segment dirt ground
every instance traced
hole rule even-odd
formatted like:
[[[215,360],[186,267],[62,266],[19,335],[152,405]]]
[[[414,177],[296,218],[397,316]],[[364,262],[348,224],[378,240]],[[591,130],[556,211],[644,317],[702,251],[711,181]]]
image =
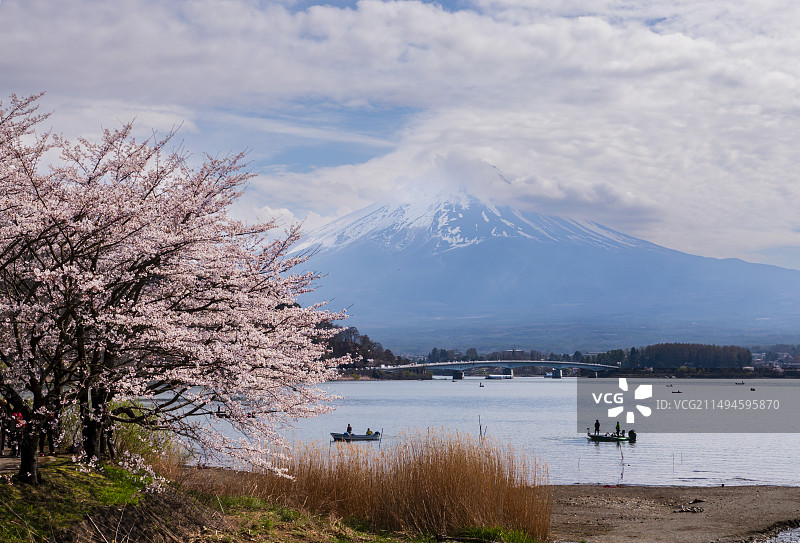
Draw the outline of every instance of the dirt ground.
[[[603,543],[620,542],[721,543],[764,540],[777,530],[800,526],[800,487],[752,486],[717,487],[653,487],[631,486],[612,487],[589,485],[554,486],[550,539],[557,541]]]
[[[6,476],[16,474],[19,468],[19,458],[9,457],[7,450],[4,455],[0,457],[0,476]],[[44,464],[53,458],[49,456],[44,456],[39,459],[40,464]]]

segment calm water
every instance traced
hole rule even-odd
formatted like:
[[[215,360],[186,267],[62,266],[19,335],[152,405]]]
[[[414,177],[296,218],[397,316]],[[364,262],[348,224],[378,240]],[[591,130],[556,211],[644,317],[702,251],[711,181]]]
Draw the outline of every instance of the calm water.
[[[334,382],[323,387],[342,397],[333,413],[300,422],[286,437],[300,441],[330,441],[329,432],[343,432],[349,422],[356,433],[364,433],[368,426],[373,430],[384,431],[383,447],[390,446],[404,432],[442,428],[478,436],[479,420],[490,436],[507,443],[547,464],[551,483],[557,484],[580,483],[707,486],[718,485],[774,484],[800,486],[800,433],[784,434],[640,434],[636,444],[590,443],[583,434],[576,433],[575,379],[517,378],[510,380],[466,380]],[[758,387],[785,387],[790,383],[800,395],[800,382],[759,380]],[[690,383],[680,379],[681,386]]]

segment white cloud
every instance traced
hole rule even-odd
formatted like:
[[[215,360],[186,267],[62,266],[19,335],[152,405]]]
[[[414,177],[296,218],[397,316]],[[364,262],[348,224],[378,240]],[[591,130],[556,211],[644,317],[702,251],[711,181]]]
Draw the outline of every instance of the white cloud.
[[[232,214],[236,219],[252,223],[274,220],[276,228],[273,233],[280,234],[293,225],[299,225],[304,233],[325,225],[339,217],[354,210],[348,208],[338,209],[334,215],[328,216],[323,216],[312,211],[301,214],[297,214],[292,210],[284,207],[280,208],[275,208],[268,205],[259,205],[248,199],[239,199],[232,208]]]
[[[472,0],[470,10],[450,11],[423,2],[363,0],[352,9],[318,5],[297,12],[293,2],[187,0],[183,1],[7,0],[0,4],[0,93],[46,91],[55,130],[84,135],[136,116],[138,126],[165,130],[179,124],[193,152],[250,149],[260,175],[253,180],[244,217],[272,212],[314,223],[367,204],[412,180],[460,170],[458,164],[493,163],[514,181],[507,194],[515,203],[542,211],[591,218],[670,247],[715,256],[736,256],[782,263],[800,244],[800,219],[793,208],[800,191],[796,171],[800,127],[800,63],[800,4],[781,0],[733,3],[697,0],[634,2],[618,0]],[[326,146],[324,161],[317,154],[324,143],[362,150],[363,160]],[[306,150],[308,168],[299,169],[281,162]]]
[[[255,133],[267,133],[319,141],[348,143],[386,148],[391,147],[395,143],[383,138],[374,137],[356,132],[348,131],[333,126],[327,127],[314,126],[284,120],[266,119],[221,113],[213,114],[206,115],[206,120],[222,125],[226,125],[250,134]]]
[[[163,134],[175,129],[184,134],[198,133],[194,111],[176,104],[157,104],[139,103],[114,99],[102,100],[88,100],[80,98],[65,98],[61,96],[52,97],[47,95],[41,101],[41,108],[52,113],[46,124],[51,125],[54,131],[60,131],[67,126],[71,137],[79,136],[88,138],[97,137],[103,128],[112,129],[133,121],[137,137],[149,137],[154,130]]]

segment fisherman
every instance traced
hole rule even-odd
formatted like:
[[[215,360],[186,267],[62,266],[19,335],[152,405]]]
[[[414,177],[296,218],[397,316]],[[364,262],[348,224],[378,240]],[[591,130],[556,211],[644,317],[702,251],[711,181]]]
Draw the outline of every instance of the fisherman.
[[[347,427],[346,433],[348,434],[352,434],[352,428],[350,424],[348,424]]]
[[[368,436],[373,434],[373,433],[369,427],[368,427],[366,431],[366,435],[368,435]]]
[[[594,431],[595,435],[598,435],[600,432],[600,424],[599,419],[596,419],[594,426]]]
[[[620,429],[621,429],[619,421],[617,421],[616,426],[616,435],[619,436],[620,434]]]

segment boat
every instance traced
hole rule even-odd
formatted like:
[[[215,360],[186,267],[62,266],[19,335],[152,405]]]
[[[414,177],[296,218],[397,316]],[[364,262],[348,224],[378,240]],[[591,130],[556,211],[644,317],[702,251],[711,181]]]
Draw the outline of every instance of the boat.
[[[364,434],[342,433],[335,433],[331,432],[330,434],[332,437],[333,441],[342,442],[365,441],[377,441],[381,439],[381,432],[376,432],[372,434]]]
[[[636,435],[635,431],[632,435],[625,436],[610,434],[593,434],[587,431],[587,436],[590,441],[597,442],[612,442],[621,443],[625,442],[634,443],[636,442]]]
[[[739,382],[735,382],[736,385],[743,385],[746,383],[743,381]]]

